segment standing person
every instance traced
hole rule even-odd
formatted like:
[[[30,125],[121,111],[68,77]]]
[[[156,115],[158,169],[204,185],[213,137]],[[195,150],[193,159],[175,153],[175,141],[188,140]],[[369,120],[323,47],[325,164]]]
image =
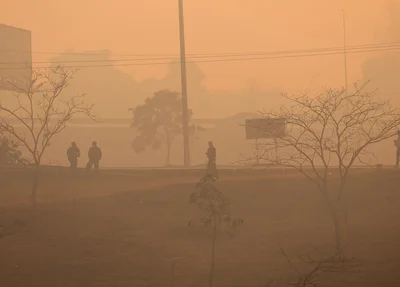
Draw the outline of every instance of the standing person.
[[[101,149],[97,146],[97,142],[95,141],[92,142],[92,147],[89,149],[88,154],[89,160],[86,167],[87,171],[89,171],[92,167],[93,165],[96,172],[99,168],[99,161],[100,161],[102,157],[102,153]]]
[[[400,131],[398,131],[398,136],[397,140],[394,140],[394,143],[396,147],[396,168],[398,168],[400,159]]]
[[[70,147],[67,150],[67,156],[70,163],[70,167],[73,172],[75,172],[77,168],[78,163],[78,159],[80,156],[80,150],[77,146],[76,142],[72,142]]]
[[[206,153],[208,159],[207,170],[207,174],[214,176],[217,178],[218,178],[217,170],[216,165],[216,149],[212,142],[210,140],[208,143],[208,149]]]

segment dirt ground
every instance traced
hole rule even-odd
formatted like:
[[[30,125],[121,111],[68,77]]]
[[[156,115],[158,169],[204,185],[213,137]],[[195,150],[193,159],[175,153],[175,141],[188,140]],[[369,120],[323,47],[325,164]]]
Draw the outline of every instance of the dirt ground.
[[[189,196],[201,176],[200,172],[103,172],[97,176],[80,174],[73,177],[62,171],[48,171],[42,176],[38,193],[39,209],[34,215],[28,206],[28,198],[31,175],[23,171],[1,171],[0,172],[0,225],[4,226],[13,221],[17,222],[0,240],[0,287],[56,287],[129,286],[133,287],[150,286],[171,286],[174,276],[174,286],[207,286],[210,257],[210,233],[203,226],[188,226],[188,221],[197,216],[196,207],[189,205]],[[302,177],[291,172],[221,172],[221,179],[217,184],[230,200],[234,216],[244,219],[244,225],[240,227],[233,239],[223,236],[217,239],[215,286],[266,286],[270,279],[295,278],[296,274],[279,250],[283,249],[297,267],[310,268],[297,259],[296,254],[309,252],[314,249],[321,254],[331,251],[334,246],[333,227],[325,203],[312,184]],[[390,170],[379,172],[372,170],[354,172],[349,187],[349,237],[348,250],[362,267],[353,274],[322,274],[318,279],[318,286],[325,286],[400,287],[400,171]]]

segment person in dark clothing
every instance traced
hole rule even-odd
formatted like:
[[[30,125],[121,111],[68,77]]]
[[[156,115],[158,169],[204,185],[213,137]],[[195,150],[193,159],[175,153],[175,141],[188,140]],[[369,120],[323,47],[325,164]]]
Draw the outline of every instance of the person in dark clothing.
[[[77,169],[78,161],[79,156],[80,158],[80,150],[75,142],[72,142],[70,147],[67,150],[67,156],[70,163],[70,168],[74,171]]]
[[[99,168],[99,163],[102,157],[102,153],[101,149],[97,146],[97,142],[95,141],[92,142],[92,147],[89,149],[88,154],[89,160],[86,167],[87,171],[89,171],[92,167],[93,165],[96,172]]]
[[[397,140],[394,140],[394,143],[396,147],[396,168],[398,168],[400,159],[400,131],[398,131],[398,136]]]
[[[204,154],[206,154],[208,159],[207,170],[207,174],[214,176],[218,179],[218,175],[216,165],[216,149],[211,141],[207,144],[209,145],[207,152]]]

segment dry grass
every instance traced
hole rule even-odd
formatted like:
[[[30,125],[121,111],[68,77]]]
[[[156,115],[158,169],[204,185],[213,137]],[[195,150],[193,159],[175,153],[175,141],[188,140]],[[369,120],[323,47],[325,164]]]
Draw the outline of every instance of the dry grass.
[[[172,262],[176,262],[175,271],[175,286],[205,286],[207,281],[210,240],[207,232],[200,227],[188,227],[187,222],[195,216],[195,209],[188,204],[188,196],[201,174],[194,172],[177,175],[172,172],[154,174],[150,173],[106,172],[98,176],[83,176],[73,177],[63,174],[46,173],[42,178],[39,194],[39,213],[33,217],[27,207],[29,188],[29,175],[20,171],[10,172],[1,171],[0,176],[0,224],[11,219],[26,223],[18,230],[0,240],[0,286],[8,287],[103,286],[170,286]],[[308,181],[292,173],[231,173],[221,173],[222,181],[217,185],[231,199],[234,214],[244,219],[245,223],[233,240],[221,237],[217,244],[215,286],[262,286],[270,279],[295,275],[278,249],[283,248],[289,256],[315,248],[322,253],[329,252],[333,245],[333,229],[324,203]],[[400,173],[393,171],[377,173],[373,171],[359,171],[352,177],[350,203],[350,230],[349,249],[363,265],[363,270],[356,274],[331,274],[321,277],[321,286],[400,286]]]

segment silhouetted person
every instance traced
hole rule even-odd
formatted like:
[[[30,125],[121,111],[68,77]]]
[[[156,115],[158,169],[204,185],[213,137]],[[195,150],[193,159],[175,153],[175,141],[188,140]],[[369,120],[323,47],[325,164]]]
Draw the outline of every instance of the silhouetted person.
[[[216,149],[211,141],[209,141],[208,146],[209,146],[207,152],[204,154],[206,154],[208,159],[207,170],[207,174],[214,176],[218,178],[217,170],[216,165]]]
[[[70,163],[70,168],[74,171],[77,169],[78,161],[79,156],[80,158],[80,150],[75,142],[72,142],[70,147],[67,150],[67,156]]]
[[[95,141],[92,142],[92,147],[89,149],[88,154],[89,160],[86,167],[87,171],[89,171],[92,167],[93,165],[96,172],[99,168],[99,163],[102,157],[102,153],[101,149],[97,146],[97,142]]]
[[[397,140],[394,140],[394,143],[396,147],[396,166],[398,169],[400,158],[400,131],[398,131],[398,136]]]

